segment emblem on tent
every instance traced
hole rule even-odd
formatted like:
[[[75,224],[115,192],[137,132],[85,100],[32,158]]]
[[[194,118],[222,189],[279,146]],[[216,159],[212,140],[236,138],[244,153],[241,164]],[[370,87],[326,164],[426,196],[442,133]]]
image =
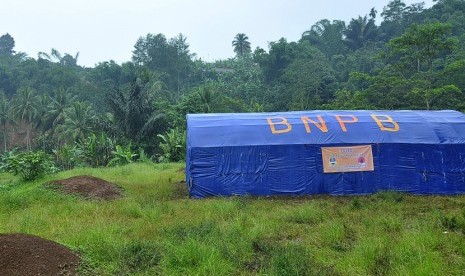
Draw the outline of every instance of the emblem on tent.
[[[337,164],[335,156],[330,156],[329,162],[331,166],[335,166]]]

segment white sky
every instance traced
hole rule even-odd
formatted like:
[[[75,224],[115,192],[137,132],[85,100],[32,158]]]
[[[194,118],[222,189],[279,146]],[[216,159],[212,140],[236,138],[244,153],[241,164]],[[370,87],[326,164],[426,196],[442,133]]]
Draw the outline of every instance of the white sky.
[[[191,52],[206,61],[229,58],[234,56],[231,43],[236,33],[247,33],[253,49],[258,46],[268,50],[268,42],[278,40],[283,36],[289,41],[297,41],[303,32],[322,19],[349,21],[359,15],[367,15],[373,6],[378,12],[378,23],[383,8],[390,0],[237,0],[170,0],[133,0],[127,1],[111,0],[0,0],[0,35],[8,33],[15,39],[17,52],[25,52],[30,56],[36,58],[38,52],[50,53],[51,48],[73,55],[80,51],[78,64],[92,68],[97,62],[113,60],[119,63],[131,60],[133,47],[138,38],[149,33],[163,33],[168,39],[182,33],[187,37]],[[425,9],[432,6],[432,0],[425,0]],[[403,0],[408,5],[422,0]]]

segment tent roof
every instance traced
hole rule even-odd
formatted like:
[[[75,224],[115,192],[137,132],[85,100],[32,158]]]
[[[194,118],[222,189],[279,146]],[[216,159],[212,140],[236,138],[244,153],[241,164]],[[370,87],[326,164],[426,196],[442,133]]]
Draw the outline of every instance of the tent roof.
[[[207,147],[269,145],[304,144],[318,144],[322,145],[337,144],[401,143],[426,144],[465,144],[465,114],[453,110],[434,111],[376,111],[364,110],[328,111],[317,111],[280,112],[268,113],[234,113],[212,114],[187,114],[187,147]]]

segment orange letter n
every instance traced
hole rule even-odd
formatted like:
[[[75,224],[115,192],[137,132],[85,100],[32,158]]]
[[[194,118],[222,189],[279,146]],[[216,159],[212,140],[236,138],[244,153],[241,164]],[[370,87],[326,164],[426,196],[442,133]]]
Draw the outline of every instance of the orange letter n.
[[[290,125],[285,117],[276,117],[274,118],[267,118],[267,121],[271,129],[271,132],[274,134],[279,134],[286,133],[292,130],[292,128],[291,123]],[[275,125],[282,125],[286,127],[281,127],[278,129],[276,129]],[[271,121],[276,119],[280,119],[280,121],[276,122]]]
[[[311,123],[313,124],[324,133],[329,131],[328,130],[326,124],[322,117],[319,114],[317,117],[320,123],[317,122],[313,120],[306,116],[302,116],[301,119],[304,124],[305,128],[307,133],[311,133],[311,131],[309,123]]]
[[[388,131],[395,132],[399,131],[399,127],[398,123],[393,120],[390,116],[386,115],[377,115],[371,114],[371,116],[375,121],[379,127],[381,131]],[[386,127],[386,125],[382,123],[386,123],[389,125],[387,126],[391,125],[391,127]],[[382,117],[382,119],[378,118],[381,117]]]

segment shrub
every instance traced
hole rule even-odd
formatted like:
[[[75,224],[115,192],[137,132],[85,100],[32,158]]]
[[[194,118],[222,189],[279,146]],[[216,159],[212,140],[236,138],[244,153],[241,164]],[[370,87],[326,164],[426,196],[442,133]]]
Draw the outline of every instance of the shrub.
[[[3,165],[0,167],[2,171],[13,173],[15,175],[20,175],[22,179],[26,181],[33,180],[37,179],[43,176],[44,174],[56,172],[58,169],[56,168],[48,155],[42,151],[35,152],[22,152],[17,154],[11,153],[3,157]]]
[[[108,162],[108,166],[119,165],[125,165],[133,162],[134,160],[133,159],[139,155],[135,154],[131,149],[131,145],[124,147],[124,148],[119,145],[117,145],[115,151],[112,151],[112,155],[115,157]]]
[[[115,141],[102,132],[100,135],[92,134],[83,141],[78,144],[81,149],[86,163],[90,166],[94,167],[98,167],[107,166],[114,156],[112,151],[115,147]]]
[[[77,146],[71,146],[66,144],[57,149],[53,149],[52,152],[54,153],[57,166],[64,170],[70,170],[77,166],[82,165],[83,163],[83,151]]]
[[[183,131],[177,128],[171,129],[162,135],[158,133],[158,137],[161,138],[160,147],[163,153],[159,158],[159,162],[175,162],[180,161],[185,159],[186,143],[186,131]]]

